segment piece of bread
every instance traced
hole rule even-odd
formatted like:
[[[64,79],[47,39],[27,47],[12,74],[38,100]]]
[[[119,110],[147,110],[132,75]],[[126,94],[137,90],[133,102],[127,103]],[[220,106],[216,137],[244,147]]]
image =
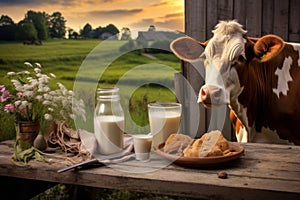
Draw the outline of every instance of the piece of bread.
[[[226,140],[220,131],[216,130],[217,131],[212,131],[208,133],[205,133],[201,138],[197,139],[189,146],[183,151],[185,157],[207,157],[218,156],[222,156],[231,151],[230,150],[230,149],[228,141]]]
[[[165,143],[164,149],[163,149],[165,153],[170,153],[178,155],[182,155],[183,154],[183,150],[187,148],[193,141],[194,140],[190,137],[186,135],[178,133],[172,133],[167,139]]]

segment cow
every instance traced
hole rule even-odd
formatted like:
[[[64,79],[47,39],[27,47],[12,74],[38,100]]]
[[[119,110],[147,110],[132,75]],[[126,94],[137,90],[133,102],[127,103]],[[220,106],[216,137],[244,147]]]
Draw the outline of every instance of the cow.
[[[247,37],[247,31],[235,20],[221,21],[215,26],[213,32],[213,37],[204,42],[200,42],[190,37],[186,36],[178,38],[171,42],[170,47],[174,54],[181,59],[188,62],[193,63],[204,61],[205,75],[205,84],[200,88],[198,99],[198,103],[202,103],[208,107],[227,104],[230,109],[230,117],[235,130],[237,141],[242,142],[283,143],[292,143],[298,145],[300,144],[300,44],[283,42],[283,39],[275,35],[266,35],[259,38]]]

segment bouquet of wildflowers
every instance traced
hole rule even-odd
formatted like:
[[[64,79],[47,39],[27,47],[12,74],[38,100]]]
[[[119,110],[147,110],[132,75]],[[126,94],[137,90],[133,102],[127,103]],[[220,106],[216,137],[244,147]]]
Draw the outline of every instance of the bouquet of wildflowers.
[[[0,108],[7,113],[14,114],[16,121],[41,121],[45,120],[49,121],[54,120],[64,120],[71,124],[75,117],[80,116],[85,120],[85,108],[82,100],[73,100],[74,95],[73,91],[69,90],[62,84],[58,82],[58,88],[54,90],[50,88],[49,83],[56,76],[51,73],[49,75],[43,74],[41,65],[37,63],[33,66],[31,63],[25,62],[25,64],[28,68],[28,70],[17,72],[8,72],[7,75],[11,82],[9,86],[0,85]]]

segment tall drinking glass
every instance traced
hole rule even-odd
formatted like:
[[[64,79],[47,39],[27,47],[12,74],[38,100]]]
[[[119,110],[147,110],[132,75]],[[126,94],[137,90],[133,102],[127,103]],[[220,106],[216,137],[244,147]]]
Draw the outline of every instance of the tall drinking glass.
[[[160,103],[152,103],[148,104],[148,111],[150,126],[151,135],[153,136],[153,141],[151,146],[156,147],[160,144],[166,141],[167,138],[173,133],[177,133],[179,130],[180,125],[182,108],[180,103],[168,102],[162,102]]]

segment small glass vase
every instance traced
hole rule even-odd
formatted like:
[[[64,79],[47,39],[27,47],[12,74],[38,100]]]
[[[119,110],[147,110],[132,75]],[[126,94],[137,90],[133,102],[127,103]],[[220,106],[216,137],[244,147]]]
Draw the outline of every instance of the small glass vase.
[[[35,122],[29,121],[15,121],[16,139],[17,147],[18,151],[22,151],[28,149],[33,146],[33,143],[39,133],[40,129],[40,125],[39,121],[33,121]]]

